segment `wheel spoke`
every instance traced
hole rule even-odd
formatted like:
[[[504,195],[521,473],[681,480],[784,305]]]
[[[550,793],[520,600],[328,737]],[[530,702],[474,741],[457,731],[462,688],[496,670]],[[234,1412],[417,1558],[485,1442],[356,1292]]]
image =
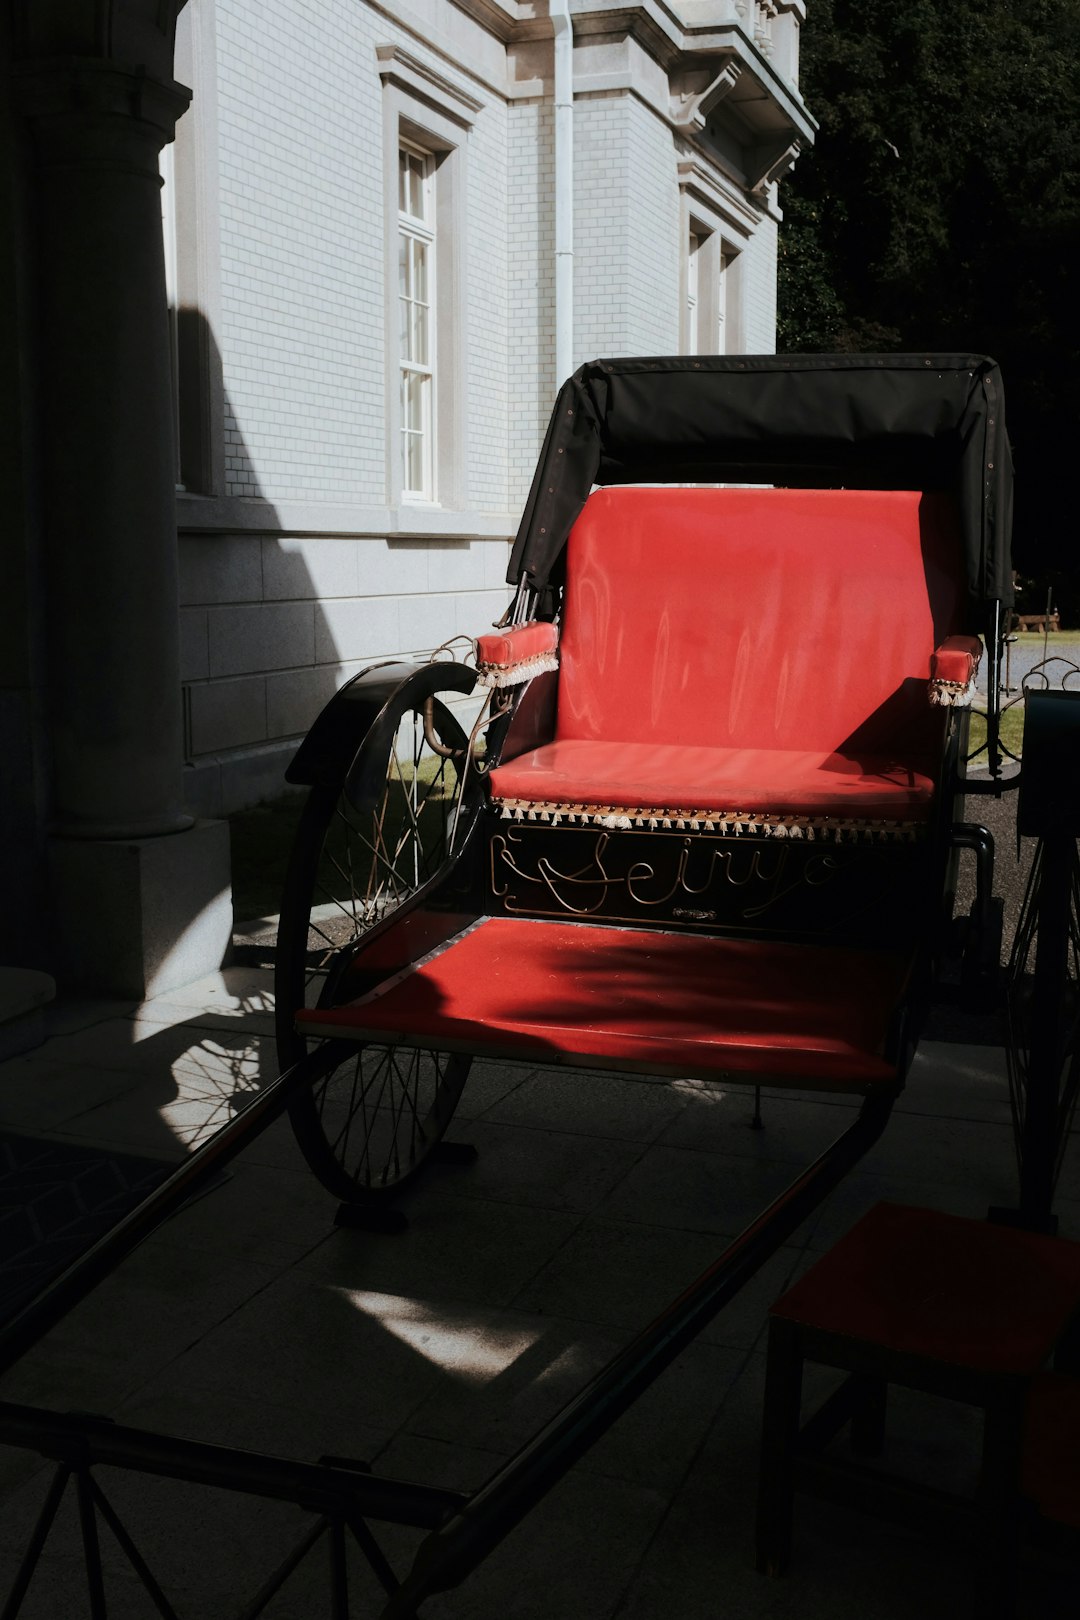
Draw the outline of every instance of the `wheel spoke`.
[[[401,1169],[399,1154],[399,1142],[402,1119],[407,1107],[410,1113],[410,1146],[408,1162],[412,1163],[415,1157],[417,1131],[420,1124],[419,1105],[419,1091],[421,1055],[420,1049],[412,1049],[409,1055],[407,1077],[403,1076],[395,1060],[395,1071],[399,1080],[398,1101],[394,1113],[391,1137],[391,1149],[396,1177],[400,1177]]]
[[[373,793],[317,790],[320,821],[307,814],[306,853],[297,855],[308,886],[302,911],[283,909],[279,950],[279,1003],[283,1008],[332,1003],[345,964],[369,929],[387,917],[435,874],[448,856],[450,819],[463,782],[454,761],[429,749],[419,708],[407,707],[388,737],[385,769]],[[449,1122],[469,1066],[469,1058],[399,1047],[368,1045],[360,1048],[298,1099],[292,1113],[299,1144],[318,1175],[337,1196],[356,1199],[386,1197],[411,1177]],[[453,716],[437,704],[434,719],[439,739],[457,749],[466,739]],[[280,1035],[283,1061],[295,1061],[308,1043],[285,1028]],[[281,941],[287,934],[293,943],[283,955]]]

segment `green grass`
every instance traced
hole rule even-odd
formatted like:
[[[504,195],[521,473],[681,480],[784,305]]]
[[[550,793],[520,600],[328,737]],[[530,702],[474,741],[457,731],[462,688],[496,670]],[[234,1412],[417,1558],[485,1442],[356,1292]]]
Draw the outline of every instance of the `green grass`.
[[[1018,759],[1022,753],[1024,721],[1024,704],[1022,699],[1003,710],[1001,718],[1001,742]],[[1051,658],[1057,655],[1080,663],[1080,631],[1062,631],[1046,636],[1045,657]],[[1029,655],[1033,652],[1040,661],[1044,656],[1043,647],[1044,638],[1040,635],[1024,634],[1018,636],[1012,650],[1013,660],[1022,652]],[[980,714],[973,714],[971,722],[969,752],[984,745],[986,736],[985,721]],[[1003,701],[1009,701],[1019,693],[1003,694]],[[1014,667],[1013,680],[1017,680],[1019,669]],[[1005,668],[1003,663],[1002,672],[1004,678]]]
[[[305,803],[306,793],[290,793],[261,805],[235,813],[229,818],[231,847],[234,914],[240,922],[278,913],[289,856]],[[325,860],[320,863],[318,881],[326,899],[333,893],[347,893],[345,881],[335,874],[332,866]],[[391,849],[404,829],[404,817],[391,798],[391,812],[384,825],[384,836]],[[434,836],[437,804],[448,798],[448,792],[435,792],[430,795],[428,815],[422,819],[426,845],[428,828]],[[420,762],[420,782],[428,787],[433,783],[440,763],[429,755]],[[350,864],[336,840],[332,840],[332,848],[352,871],[358,886],[362,889],[366,875],[356,864],[356,847]]]
[[[1002,712],[1001,718],[1000,737],[1003,744],[1013,755],[1019,758],[1022,752],[1024,717],[1024,706],[1022,702]],[[968,749],[969,754],[984,745],[986,740],[986,723],[982,714],[972,713]],[[985,754],[981,760],[974,760],[974,764],[985,763]]]

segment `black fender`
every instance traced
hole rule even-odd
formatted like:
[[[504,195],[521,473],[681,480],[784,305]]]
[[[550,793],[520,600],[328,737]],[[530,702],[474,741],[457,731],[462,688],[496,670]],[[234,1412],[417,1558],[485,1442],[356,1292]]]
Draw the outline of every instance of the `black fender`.
[[[421,706],[426,699],[443,692],[470,693],[476,685],[477,671],[455,662],[437,661],[417,665],[390,660],[369,667],[348,681],[321,710],[284,774],[288,783],[335,788],[341,784],[369,732],[392,707],[410,705]]]

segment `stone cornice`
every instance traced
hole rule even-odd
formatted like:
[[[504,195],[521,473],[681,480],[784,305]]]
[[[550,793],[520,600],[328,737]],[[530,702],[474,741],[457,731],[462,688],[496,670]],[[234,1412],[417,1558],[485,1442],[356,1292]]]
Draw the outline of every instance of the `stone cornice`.
[[[394,84],[421,100],[428,102],[466,128],[471,127],[484,102],[397,44],[382,44],[375,47],[382,81]]]
[[[27,59],[13,64],[11,76],[16,107],[32,119],[81,118],[122,115],[158,130],[164,140],[172,139],[176,121],[190,104],[192,92],[175,81],[158,79],[140,66],[82,56]]]
[[[179,492],[176,497],[178,530],[181,535],[256,534],[309,538],[327,536],[354,538],[433,539],[442,538],[507,540],[515,535],[519,519],[509,514],[403,505],[398,507],[304,500],[271,501],[248,497],[208,497]]]
[[[723,116],[741,130],[740,139],[774,138],[785,132],[811,145],[817,127],[795,87],[787,82],[755,46],[737,18],[720,15],[717,4],[686,4],[686,19],[678,5],[651,0],[630,6],[625,0],[572,0],[571,11],[575,41],[632,39],[671,76],[706,74],[698,107],[672,105],[670,115],[675,126],[688,132],[703,127],[697,112],[707,112],[726,96]],[[520,20],[514,37],[519,40],[549,39],[552,25],[545,10]],[[676,83],[672,91],[677,95],[687,94],[692,87]]]
[[[757,206],[745,200],[741,192],[742,180],[735,181],[741,190],[719,184],[717,176],[717,161],[712,157],[707,161],[697,152],[687,152],[678,159],[679,188],[689,195],[698,198],[744,237],[751,236],[760,224],[761,212],[760,199],[755,199]]]
[[[793,141],[782,135],[771,141],[761,141],[747,152],[748,169],[747,180],[751,190],[761,190],[780,180],[794,164],[801,150],[801,144],[797,139]]]
[[[742,73],[741,63],[729,57],[720,70],[703,89],[685,89],[678,84],[679,74],[672,74],[671,114],[674,127],[687,134],[704,130],[709,113],[734,89]]]
[[[523,22],[531,22],[536,6],[513,3],[515,0],[451,0],[455,6],[506,44],[522,37],[521,28]]]

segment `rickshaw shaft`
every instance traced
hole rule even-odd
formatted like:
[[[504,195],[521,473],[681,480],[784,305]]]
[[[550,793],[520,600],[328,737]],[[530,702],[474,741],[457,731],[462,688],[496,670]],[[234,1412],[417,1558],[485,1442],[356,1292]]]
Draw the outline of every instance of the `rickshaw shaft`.
[[[458,1513],[428,1537],[418,1552],[413,1570],[384,1609],[381,1620],[408,1620],[426,1596],[458,1585],[618,1418],[758,1270],[880,1137],[891,1113],[894,1096],[867,1096],[855,1122],[726,1249],[716,1262],[598,1374],[543,1430],[467,1501]]]

